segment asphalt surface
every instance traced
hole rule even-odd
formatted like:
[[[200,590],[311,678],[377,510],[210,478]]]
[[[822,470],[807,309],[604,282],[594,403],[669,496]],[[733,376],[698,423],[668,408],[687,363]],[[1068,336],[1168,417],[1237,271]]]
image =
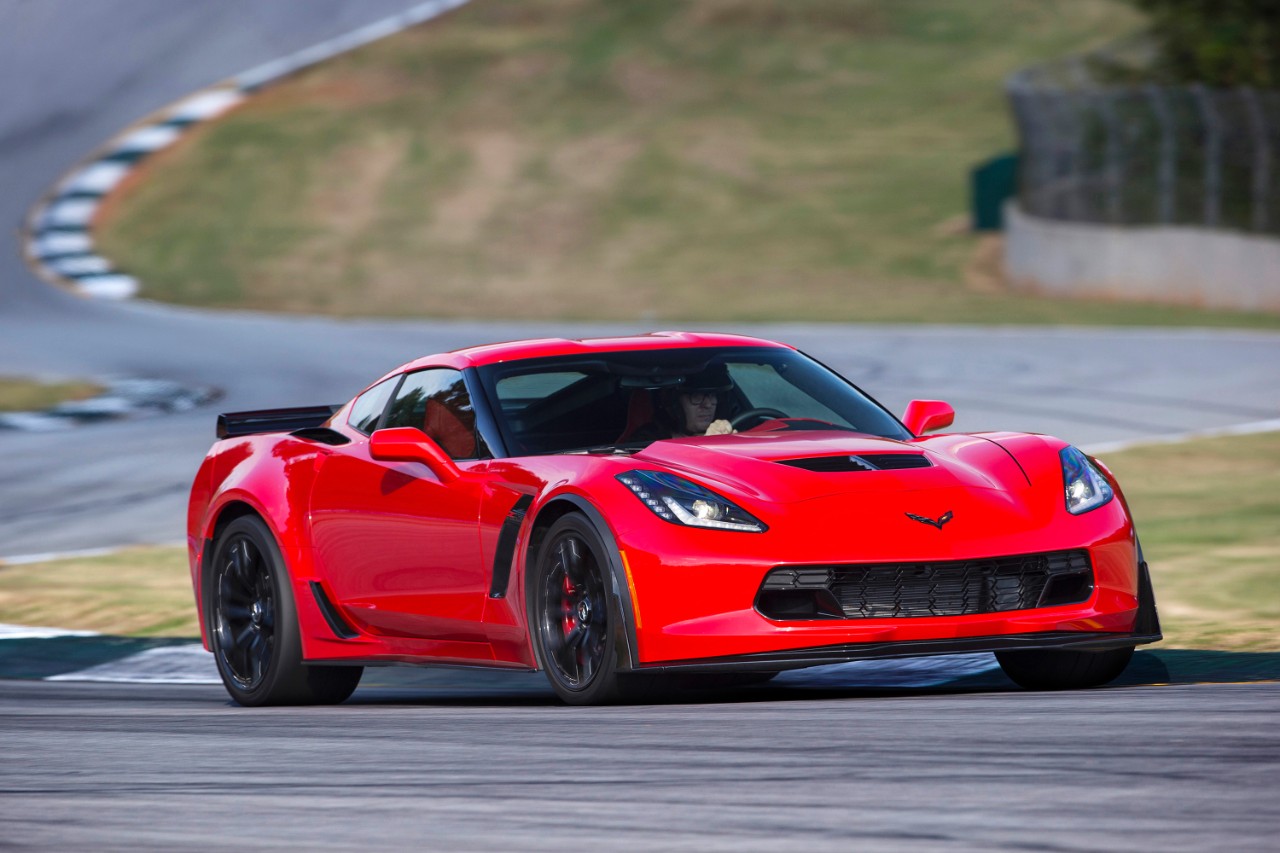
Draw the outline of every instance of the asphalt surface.
[[[427,690],[392,678],[370,684],[340,708],[248,710],[230,706],[221,688],[0,681],[0,846],[15,849],[353,848],[542,849],[571,846],[718,849],[810,848],[1097,849],[1272,849],[1277,829],[1276,684],[1130,687],[1066,694],[1027,694],[989,685],[964,691],[860,692],[805,685],[699,697],[670,705],[577,710],[553,705],[538,677],[466,675]],[[31,205],[69,167],[122,127],[193,90],[410,5],[402,0],[94,0],[0,0],[0,216],[13,240],[0,251],[0,374],[161,378],[222,388],[224,409],[339,402],[395,364],[434,350],[519,336],[648,330],[652,319],[603,327],[519,324],[350,322],[195,312],[144,303],[112,304],[82,300],[39,282],[20,261],[17,231]],[[1280,417],[1280,335],[1189,330],[937,329],[796,325],[732,328],[793,342],[848,375],[899,412],[911,397],[948,398],[958,409],[957,428],[1043,430],[1085,445]],[[0,432],[0,556],[181,538],[186,487],[212,437],[214,408],[191,413],[41,434]]]
[[[1071,693],[789,690],[760,689],[699,697],[665,705],[581,709],[557,706],[536,689],[458,688],[431,693],[365,688],[340,708],[248,710],[228,705],[222,689],[0,682],[0,725],[5,733],[0,775],[0,819],[6,849],[366,849],[975,850],[1273,850],[1280,819],[1280,736],[1273,725],[1280,684],[1111,688]]]

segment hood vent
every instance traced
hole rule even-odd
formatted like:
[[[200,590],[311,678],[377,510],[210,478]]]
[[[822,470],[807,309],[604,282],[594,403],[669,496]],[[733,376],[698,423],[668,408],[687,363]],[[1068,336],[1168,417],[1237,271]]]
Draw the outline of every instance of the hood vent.
[[[825,473],[856,472],[882,470],[896,470],[932,467],[932,464],[924,454],[916,453],[869,453],[865,454],[811,457],[787,460],[778,460],[779,463],[815,472]]]

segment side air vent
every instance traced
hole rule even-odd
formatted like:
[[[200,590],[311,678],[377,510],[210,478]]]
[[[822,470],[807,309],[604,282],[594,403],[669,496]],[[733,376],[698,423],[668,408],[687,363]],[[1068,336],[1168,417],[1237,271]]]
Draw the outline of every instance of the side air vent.
[[[829,473],[882,470],[895,470],[932,467],[932,463],[921,453],[875,453],[868,454],[812,457],[778,461],[782,464],[820,473]]]

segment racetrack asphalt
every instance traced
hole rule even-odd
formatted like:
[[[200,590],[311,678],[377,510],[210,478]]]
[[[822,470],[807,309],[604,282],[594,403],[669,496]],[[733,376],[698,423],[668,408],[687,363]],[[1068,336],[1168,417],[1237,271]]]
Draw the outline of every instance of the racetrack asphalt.
[[[890,692],[790,687],[705,695],[667,705],[594,709],[556,707],[535,675],[515,688],[465,673],[443,686],[368,685],[339,708],[247,710],[231,706],[221,688],[0,681],[0,846],[22,849],[354,848],[545,849],[579,845],[660,849],[1118,849],[1272,849],[1280,823],[1275,792],[1280,781],[1276,684],[1128,686],[1069,694],[1029,694],[998,686]],[[1280,418],[1280,335],[1188,330],[897,328],[813,324],[732,328],[793,342],[847,375],[899,412],[911,397],[947,398],[958,408],[957,428],[1047,431],[1084,445]],[[64,171],[128,123],[205,85],[408,6],[407,0],[94,0],[0,0],[0,217],[16,231],[31,205]],[[120,304],[83,300],[40,282],[25,268],[16,236],[0,254],[0,374],[154,377],[222,388],[224,409],[339,402],[394,365],[427,352],[497,339],[649,329],[654,321],[607,325],[345,321],[192,311],[140,302]],[[211,438],[215,408],[44,434],[0,432],[0,556],[181,539],[186,488]]]
[[[650,706],[589,708],[560,707],[538,689],[499,691],[475,684],[423,694],[365,688],[341,708],[251,710],[232,706],[218,687],[134,687],[0,681],[5,760],[0,766],[0,819],[6,847],[50,849],[214,850],[218,849],[649,850],[1272,850],[1280,820],[1280,736],[1273,725],[1280,684],[1122,687],[1067,693],[1029,693],[1003,689],[887,691],[752,689]]]

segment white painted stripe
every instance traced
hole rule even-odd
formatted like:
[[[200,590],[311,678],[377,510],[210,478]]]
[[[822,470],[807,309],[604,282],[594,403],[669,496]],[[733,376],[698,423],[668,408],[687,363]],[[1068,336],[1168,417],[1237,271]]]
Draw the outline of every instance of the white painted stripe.
[[[235,78],[238,85],[246,89],[259,87],[303,68],[385,37],[436,17],[465,4],[469,0],[431,0],[413,7],[405,12],[385,18],[287,56],[263,64],[241,74]]]
[[[47,677],[46,681],[80,681],[151,684],[221,684],[213,655],[198,644],[154,648],[117,660],[76,672]]]
[[[121,274],[109,274],[82,278],[75,282],[76,288],[85,295],[97,298],[122,300],[133,297],[139,290],[139,284],[136,278]]]
[[[0,641],[7,640],[34,639],[48,639],[62,637],[80,637],[99,636],[96,632],[86,631],[78,631],[65,629],[9,624],[0,623]]]
[[[204,121],[220,115],[245,100],[245,95],[236,89],[223,88],[203,91],[183,100],[168,113],[168,118],[186,121]]]
[[[150,125],[131,132],[116,140],[111,147],[116,152],[152,152],[168,146],[174,142],[181,134],[181,129],[163,125]]]
[[[97,255],[88,254],[79,256],[60,258],[48,261],[46,265],[62,276],[98,275],[110,272],[112,267],[107,260]]]
[[[21,565],[79,558],[106,556],[124,549],[118,548],[104,547],[102,548],[95,548],[54,552],[37,553],[0,558],[0,567]],[[6,626],[0,626],[1,629]]]
[[[1254,434],[1280,431],[1280,419],[1269,419],[1215,428],[1154,436],[1129,440],[1092,444],[1081,448],[1086,452],[1093,455],[1112,453],[1142,446],[1176,444],[1201,439]]]
[[[89,224],[98,206],[98,201],[94,199],[70,199],[55,203],[46,209],[43,220],[46,227],[63,227],[70,226],[83,228]]]
[[[66,419],[52,416],[37,412],[9,412],[0,414],[0,427],[35,432],[47,432],[68,429],[74,425]]]
[[[989,672],[1000,667],[992,653],[976,653],[918,658],[860,661],[850,663],[829,665],[782,672],[773,683],[796,686],[818,686],[826,688],[871,688],[894,687],[911,688],[941,686],[963,677]]]
[[[64,192],[79,192],[104,194],[114,188],[131,171],[128,164],[118,162],[98,161],[72,174],[59,188]]]
[[[78,231],[76,232],[46,232],[32,242],[32,254],[38,257],[45,257],[56,254],[86,252],[92,248],[92,242],[87,232]]]

